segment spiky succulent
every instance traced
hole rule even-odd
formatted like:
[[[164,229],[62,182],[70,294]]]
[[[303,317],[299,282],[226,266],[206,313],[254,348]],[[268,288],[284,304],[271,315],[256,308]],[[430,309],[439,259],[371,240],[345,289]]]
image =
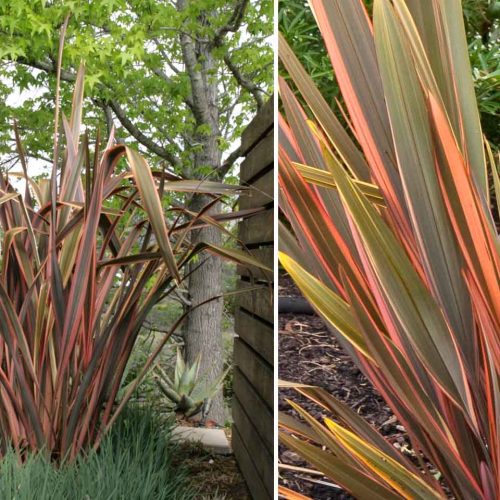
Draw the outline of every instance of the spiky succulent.
[[[157,366],[155,372],[155,378],[160,391],[173,403],[175,412],[187,418],[193,417],[201,412],[201,417],[204,418],[208,412],[212,398],[213,398],[222,385],[229,368],[216,380],[210,384],[207,384],[206,377],[199,374],[201,359],[200,354],[192,365],[186,363],[180,350],[178,348],[173,381],[160,366]]]

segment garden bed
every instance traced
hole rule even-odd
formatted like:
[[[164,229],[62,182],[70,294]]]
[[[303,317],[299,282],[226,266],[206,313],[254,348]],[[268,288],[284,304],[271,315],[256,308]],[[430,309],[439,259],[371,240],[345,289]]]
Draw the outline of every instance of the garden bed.
[[[198,490],[199,498],[218,500],[227,499],[250,500],[250,496],[244,480],[239,469],[234,454],[228,455],[213,454],[206,451],[202,446],[190,443],[186,443],[180,447],[177,459],[174,461],[174,465],[177,463],[189,471],[190,481]]]
[[[338,344],[334,336],[326,327],[322,320],[316,315],[302,315],[281,313],[279,319],[279,379],[320,386],[349,406],[398,446],[404,446],[407,442],[403,428],[399,424],[391,411],[377,392]],[[353,498],[326,477],[280,469],[280,484],[318,500],[339,499]],[[297,414],[284,399],[290,399],[298,403],[319,420],[328,415],[321,408],[292,390],[279,390],[279,409],[297,418]],[[279,463],[302,467],[311,467],[296,454],[279,445]],[[287,275],[281,275],[279,282],[279,296],[299,296],[298,291]]]
[[[75,498],[98,500],[119,499],[141,500],[147,498],[177,500],[193,500],[201,498],[209,500],[238,499],[244,500],[251,499],[233,454],[226,455],[212,454],[196,443],[176,443],[171,433],[172,423],[168,418],[161,417],[149,408],[141,408],[131,405],[117,421],[97,452],[82,453],[73,464],[53,464],[42,454],[31,454],[27,456],[24,464],[20,465],[17,456],[11,451],[0,463],[0,499],[32,500],[35,490],[37,500],[65,500]]]

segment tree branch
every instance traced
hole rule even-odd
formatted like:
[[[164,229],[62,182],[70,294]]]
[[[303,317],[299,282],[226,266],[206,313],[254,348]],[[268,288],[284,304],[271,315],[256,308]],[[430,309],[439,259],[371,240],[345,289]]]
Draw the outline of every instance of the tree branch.
[[[218,170],[217,174],[221,180],[223,179],[232,167],[237,159],[241,157],[242,153],[241,146],[237,148],[232,152],[231,152],[225,161]]]
[[[101,108],[104,114],[106,125],[108,138],[110,136],[114,126],[113,113],[112,109],[107,103],[102,100],[96,99],[92,99],[94,103],[97,107]],[[122,144],[124,143],[123,139],[118,138],[115,134],[115,141]]]
[[[198,60],[195,43],[191,37],[182,30],[180,33],[180,41],[184,64],[190,80],[191,86],[191,93],[193,105],[191,109],[198,124],[210,123],[208,100],[202,74],[199,69]],[[178,8],[181,12],[186,9],[187,5],[185,0],[178,0]]]
[[[231,126],[233,125],[232,118],[234,112],[238,104],[240,103],[243,90],[244,89],[238,88],[238,94],[231,105],[224,110],[224,121],[221,133],[223,137],[227,136]]]
[[[56,73],[56,66],[55,62],[48,60],[44,61],[40,60],[35,60],[23,57],[19,57],[13,61],[24,65],[44,71],[47,73],[54,74]],[[61,70],[61,79],[68,82],[74,82],[76,79],[76,73],[62,69]]]
[[[213,39],[212,44],[217,47],[221,45],[225,36],[230,32],[236,32],[241,26],[246,8],[250,0],[238,0],[234,6],[234,10],[228,22],[217,30]]]
[[[154,74],[155,74],[160,78],[170,85],[174,85],[174,83],[172,79],[160,68],[151,68]],[[186,97],[183,99],[187,106],[191,109],[193,108],[193,102],[191,98],[190,97]],[[168,65],[168,60],[167,63]]]
[[[169,162],[172,166],[176,167],[180,166],[180,160],[174,155],[141,132],[126,115],[125,111],[121,107],[118,102],[111,100],[101,106],[107,114],[106,107],[112,109],[115,115],[125,129],[140,143],[150,151]],[[44,61],[20,57],[16,59],[16,62],[44,71],[53,75],[56,70],[56,64],[52,61],[48,60]],[[76,73],[66,70],[61,70],[61,79],[68,82],[74,82],[76,79]],[[106,113],[106,120],[109,127],[109,118]]]
[[[138,129],[126,115],[125,111],[121,107],[116,101],[111,100],[106,103],[113,111],[115,115],[123,126],[133,137],[150,151],[169,162],[172,166],[176,167],[180,166],[180,160],[167,150],[156,143],[152,139],[148,137]]]
[[[248,91],[254,98],[256,102],[258,111],[262,108],[264,104],[263,93],[259,86],[244,76],[228,55],[224,55],[224,61],[231,72],[235,79],[241,87]]]
[[[113,128],[113,121],[112,110],[110,106],[105,104],[103,107],[103,109],[105,116],[106,124],[108,133],[108,137],[110,135]]]

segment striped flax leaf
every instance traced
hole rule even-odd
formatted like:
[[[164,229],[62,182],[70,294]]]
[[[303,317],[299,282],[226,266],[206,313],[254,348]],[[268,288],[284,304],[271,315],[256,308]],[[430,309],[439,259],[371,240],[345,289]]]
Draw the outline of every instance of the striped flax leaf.
[[[281,263],[363,373],[377,389],[406,430],[415,462],[410,460],[375,429],[323,389],[289,383],[299,393],[320,406],[332,417],[321,423],[294,405],[300,420],[282,419],[280,441],[358,498],[444,498],[450,493],[459,499],[490,500],[500,497],[500,245],[496,212],[489,205],[488,182],[493,192],[499,191],[497,159],[488,144],[483,144],[469,63],[459,0],[375,0],[371,19],[360,0],[308,0],[329,53],[355,139],[339,123],[288,45],[280,38],[279,58],[308,108],[303,110],[284,82],[279,83],[284,112],[280,117],[279,178],[281,205],[286,220],[281,225]],[[340,204],[331,205],[332,192]]]

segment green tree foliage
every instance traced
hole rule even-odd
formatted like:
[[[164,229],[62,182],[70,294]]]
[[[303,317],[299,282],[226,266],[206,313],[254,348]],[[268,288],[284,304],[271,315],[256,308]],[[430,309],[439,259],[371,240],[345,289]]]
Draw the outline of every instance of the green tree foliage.
[[[325,98],[332,106],[339,95],[339,90],[335,82],[330,62],[320,33],[312,13],[308,7],[307,0],[283,0],[279,2],[278,18],[279,28],[313,80],[320,90]],[[288,79],[288,75],[283,70],[283,75]]]
[[[192,153],[198,146],[193,139],[197,134],[210,133],[193,117],[191,83],[185,68],[179,34],[185,33],[199,45],[209,43],[216,63],[209,77],[216,81],[220,90],[217,103],[220,113],[221,132],[219,140],[221,151],[228,151],[261,101],[272,91],[272,52],[268,38],[272,31],[272,0],[258,2],[210,0],[187,2],[184,8],[179,8],[180,2],[149,0],[92,0],[88,2],[29,0],[10,0],[0,3],[0,154],[12,150],[12,118],[17,119],[29,156],[46,159],[51,143],[51,127],[46,125],[53,119],[54,97],[54,73],[60,27],[66,15],[70,14],[67,40],[64,51],[62,102],[69,103],[71,84],[80,61],[86,64],[86,115],[90,122],[90,133],[95,134],[96,125],[116,123],[118,138],[136,141],[145,152],[159,157],[188,176]],[[202,177],[210,172],[198,172]]]
[[[493,0],[463,0],[463,7],[469,44],[469,49],[482,123],[485,134],[493,144],[498,145],[500,141],[500,134],[498,130],[498,122],[500,111],[500,31],[499,23],[500,2]],[[281,0],[279,5],[279,28],[325,98],[330,104],[335,105],[335,100],[340,98],[339,93],[325,48],[315,21],[306,0]],[[370,13],[374,0],[364,0]]]
[[[464,15],[469,41],[469,53],[472,64],[477,96],[484,132],[489,139],[497,148],[500,144],[500,134],[498,124],[500,114],[500,2],[493,0],[467,0],[463,1],[464,9]]]

